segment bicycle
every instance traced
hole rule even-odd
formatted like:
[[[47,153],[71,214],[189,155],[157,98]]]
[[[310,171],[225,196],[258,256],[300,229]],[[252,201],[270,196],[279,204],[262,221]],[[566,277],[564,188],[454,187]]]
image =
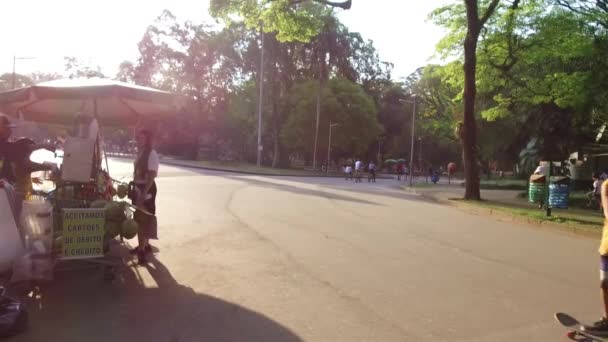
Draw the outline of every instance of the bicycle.
[[[355,182],[358,183],[362,182],[362,178],[361,171],[359,170],[355,170]]]
[[[368,182],[374,182],[375,184],[376,180],[376,175],[375,170],[370,170],[368,176]]]

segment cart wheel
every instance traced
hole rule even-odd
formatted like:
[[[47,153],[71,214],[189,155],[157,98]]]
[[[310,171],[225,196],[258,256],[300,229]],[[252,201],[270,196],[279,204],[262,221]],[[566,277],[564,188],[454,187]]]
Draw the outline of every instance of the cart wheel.
[[[567,335],[568,338],[573,339],[577,336],[577,332],[575,331],[568,331],[566,335]]]

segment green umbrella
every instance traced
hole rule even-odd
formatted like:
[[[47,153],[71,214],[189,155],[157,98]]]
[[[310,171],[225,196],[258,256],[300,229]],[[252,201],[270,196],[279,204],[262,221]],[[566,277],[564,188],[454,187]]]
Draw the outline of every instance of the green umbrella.
[[[398,162],[394,159],[387,159],[386,161],[385,159],[385,164],[395,164]]]

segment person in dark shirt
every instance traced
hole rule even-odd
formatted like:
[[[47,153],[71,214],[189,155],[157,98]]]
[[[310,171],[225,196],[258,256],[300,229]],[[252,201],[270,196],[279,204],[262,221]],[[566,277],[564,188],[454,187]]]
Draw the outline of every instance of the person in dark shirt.
[[[0,179],[4,179],[10,183],[14,183],[16,181],[12,164],[18,157],[15,144],[8,141],[12,133],[12,130],[15,126],[11,124],[7,116],[3,114],[0,114]]]
[[[4,114],[0,114],[0,178],[17,187],[17,191],[24,194],[31,193],[32,187],[31,173],[36,171],[53,170],[51,166],[44,165],[31,162],[29,158],[32,152],[38,149],[46,149],[50,151],[54,151],[54,147],[50,146],[37,145],[35,142],[27,138],[21,138],[14,142],[8,141],[12,133],[12,128],[15,127]]]
[[[13,161],[13,170],[15,178],[15,190],[19,193],[23,195],[24,199],[28,199],[33,191],[33,183],[42,184],[42,180],[38,178],[32,178],[31,173],[39,171],[49,171],[53,170],[53,166],[43,164],[35,163],[30,160],[31,153],[39,148],[32,139],[25,138],[21,138],[14,142],[15,158]]]

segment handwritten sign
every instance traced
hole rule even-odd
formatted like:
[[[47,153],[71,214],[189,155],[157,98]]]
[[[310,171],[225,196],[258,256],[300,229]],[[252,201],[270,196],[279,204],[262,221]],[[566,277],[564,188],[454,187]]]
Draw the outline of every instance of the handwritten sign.
[[[98,257],[103,256],[103,245],[104,233],[105,213],[104,209],[92,209],[63,209],[62,213],[63,223],[63,259],[78,259]]]

